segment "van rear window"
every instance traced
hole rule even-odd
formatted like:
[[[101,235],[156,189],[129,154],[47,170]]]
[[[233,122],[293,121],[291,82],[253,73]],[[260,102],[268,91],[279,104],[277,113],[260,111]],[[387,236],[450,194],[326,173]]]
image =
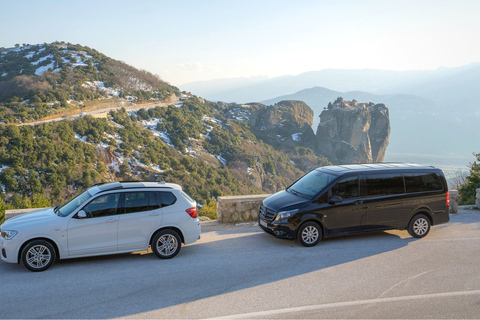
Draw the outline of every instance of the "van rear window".
[[[404,182],[402,174],[370,174],[366,175],[367,189],[367,194],[369,197],[390,195],[399,194],[405,193],[405,189]]]
[[[405,175],[406,191],[409,193],[429,191],[434,191],[443,190],[443,186],[438,176],[434,173],[407,173]]]

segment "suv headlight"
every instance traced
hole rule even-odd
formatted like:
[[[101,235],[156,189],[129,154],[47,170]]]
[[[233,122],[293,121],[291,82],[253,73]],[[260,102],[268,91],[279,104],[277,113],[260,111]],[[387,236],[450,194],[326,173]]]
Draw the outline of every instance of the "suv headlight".
[[[295,210],[281,211],[277,214],[275,221],[282,220],[283,220],[287,219],[291,217],[298,212],[298,209],[293,209]]]
[[[17,231],[9,230],[4,230],[6,231],[1,231],[1,237],[7,240],[9,240],[13,238],[18,232]]]

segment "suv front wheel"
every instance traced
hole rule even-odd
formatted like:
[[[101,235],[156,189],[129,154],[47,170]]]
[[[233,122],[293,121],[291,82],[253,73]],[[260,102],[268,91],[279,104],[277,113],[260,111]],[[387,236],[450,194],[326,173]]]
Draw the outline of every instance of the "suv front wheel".
[[[36,272],[47,270],[54,262],[56,258],[56,252],[52,244],[44,240],[35,240],[28,243],[23,249],[21,255],[21,260],[25,267],[31,271]]]
[[[181,239],[177,232],[169,229],[165,229],[157,233],[154,237],[151,244],[152,251],[154,252],[157,257],[164,259],[169,259],[175,257],[179,252],[181,248]]]

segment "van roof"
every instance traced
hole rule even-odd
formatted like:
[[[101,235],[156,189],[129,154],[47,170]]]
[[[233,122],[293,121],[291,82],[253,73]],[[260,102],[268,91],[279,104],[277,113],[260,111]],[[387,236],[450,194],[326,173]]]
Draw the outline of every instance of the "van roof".
[[[374,171],[395,169],[402,170],[410,169],[419,170],[437,170],[439,169],[432,166],[423,165],[414,163],[372,163],[370,164],[356,164],[342,165],[326,166],[318,168],[324,170],[332,171],[337,174],[341,174],[349,172],[358,171]]]

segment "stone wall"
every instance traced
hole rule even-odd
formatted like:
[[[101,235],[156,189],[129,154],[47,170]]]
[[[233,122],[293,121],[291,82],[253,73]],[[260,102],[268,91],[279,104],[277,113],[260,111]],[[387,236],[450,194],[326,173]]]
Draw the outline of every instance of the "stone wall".
[[[225,196],[217,198],[217,212],[218,222],[225,223],[232,223],[241,222],[254,221],[258,220],[259,216],[259,212],[260,206],[263,200],[271,194],[263,194],[261,195],[233,196]]]
[[[479,209],[480,209],[480,188],[479,188],[477,189],[476,190],[476,200],[475,207]]]
[[[44,209],[42,208],[31,208],[27,209],[20,209],[6,210],[5,213],[5,220],[21,214],[31,212],[37,210]]]
[[[457,190],[449,190],[450,202],[450,213],[457,213],[458,209],[459,193]]]

